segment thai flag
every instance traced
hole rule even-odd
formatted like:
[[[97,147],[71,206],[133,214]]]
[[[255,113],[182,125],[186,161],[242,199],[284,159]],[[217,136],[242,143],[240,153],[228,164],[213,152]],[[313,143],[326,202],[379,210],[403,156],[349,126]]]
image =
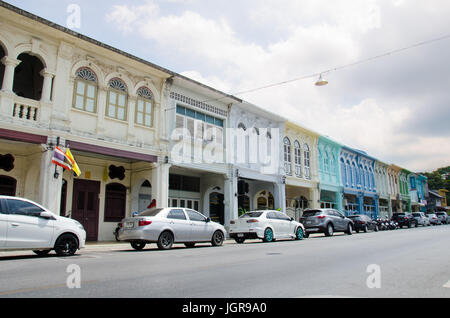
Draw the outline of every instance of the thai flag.
[[[55,150],[52,159],[52,163],[62,167],[63,168],[69,171],[73,170],[72,169],[72,166],[66,160],[66,156],[64,152],[58,147],[55,147]]]

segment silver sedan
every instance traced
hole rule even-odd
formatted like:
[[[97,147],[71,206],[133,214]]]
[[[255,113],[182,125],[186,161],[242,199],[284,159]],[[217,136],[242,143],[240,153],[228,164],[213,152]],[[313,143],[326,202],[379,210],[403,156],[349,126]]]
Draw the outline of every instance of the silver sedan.
[[[191,209],[181,208],[155,208],[144,211],[133,218],[126,218],[121,221],[118,239],[122,241],[130,242],[132,247],[137,250],[142,250],[147,243],[157,243],[158,248],[163,249],[170,249],[174,243],[183,243],[188,247],[193,247],[196,243],[205,242],[210,242],[214,246],[221,246],[226,236],[226,229],[220,224],[212,221],[207,217],[200,213]]]

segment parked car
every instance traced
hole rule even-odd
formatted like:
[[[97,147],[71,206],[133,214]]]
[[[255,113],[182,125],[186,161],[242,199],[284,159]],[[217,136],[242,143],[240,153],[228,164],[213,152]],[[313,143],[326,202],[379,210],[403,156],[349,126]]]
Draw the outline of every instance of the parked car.
[[[398,213],[394,213],[392,217],[392,220],[398,223],[399,227],[402,228],[403,226],[407,226],[409,228],[413,227],[411,226],[417,227],[418,225],[418,223],[411,213],[407,212],[400,212]]]
[[[196,243],[209,242],[214,246],[221,246],[227,234],[225,228],[220,224],[212,221],[207,217],[200,213],[194,210],[185,208],[152,208],[142,212],[135,217],[122,219],[121,223],[118,238],[121,241],[129,242],[134,249],[141,250],[149,243],[157,243],[158,248],[165,250],[170,249],[174,243],[184,243],[186,247],[194,247]]]
[[[70,256],[75,254],[77,250],[85,247],[86,233],[83,227],[78,221],[57,215],[53,213],[37,203],[27,199],[17,197],[5,196],[0,196],[0,250],[4,251],[9,250],[31,250],[38,255],[47,255],[52,249],[60,256]]]
[[[354,224],[352,220],[346,217],[338,211],[333,209],[313,209],[309,210],[305,210],[301,218],[300,217],[300,221],[305,227],[305,237],[307,237],[312,233],[323,233],[327,236],[332,236],[336,232],[344,232],[347,234],[351,235],[354,228]]]
[[[279,239],[296,239],[300,240],[304,238],[305,234],[305,229],[303,225],[280,211],[266,210],[261,211],[254,211],[248,212],[236,219],[230,221],[229,235],[238,243],[242,243],[247,239],[261,239],[265,242],[270,242]]]
[[[428,218],[426,217],[424,212],[413,212],[412,215],[415,220],[416,220],[418,225],[426,226],[430,226],[430,222]]]
[[[439,218],[438,218],[436,214],[432,213],[431,214],[427,214],[427,216],[429,220],[431,225],[441,225],[442,223]]]
[[[442,224],[446,224],[450,223],[450,218],[446,212],[437,212],[435,213],[438,218],[441,222]]]
[[[357,234],[360,231],[368,232],[369,230],[376,231],[376,233],[379,229],[378,224],[378,222],[374,220],[370,217],[364,214],[356,214],[358,215],[347,216],[353,221],[354,225],[354,228]]]

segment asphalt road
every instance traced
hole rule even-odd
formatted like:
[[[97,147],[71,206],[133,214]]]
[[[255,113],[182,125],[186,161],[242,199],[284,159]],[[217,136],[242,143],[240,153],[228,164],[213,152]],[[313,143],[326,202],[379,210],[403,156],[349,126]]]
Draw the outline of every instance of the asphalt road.
[[[263,243],[259,241],[249,241],[241,245],[229,242],[221,247],[211,247],[206,243],[190,249],[178,245],[170,251],[159,251],[154,244],[139,252],[133,250],[127,245],[120,245],[114,249],[86,249],[69,258],[60,258],[53,254],[43,257],[34,256],[24,251],[22,256],[6,256],[0,253],[0,297],[78,297],[85,298],[107,297],[210,298],[292,298],[315,297],[439,297],[450,298],[450,225],[355,234],[351,235],[337,234],[333,237],[318,236],[299,241],[281,241],[270,243]],[[68,280],[70,286],[79,288],[68,288]]]

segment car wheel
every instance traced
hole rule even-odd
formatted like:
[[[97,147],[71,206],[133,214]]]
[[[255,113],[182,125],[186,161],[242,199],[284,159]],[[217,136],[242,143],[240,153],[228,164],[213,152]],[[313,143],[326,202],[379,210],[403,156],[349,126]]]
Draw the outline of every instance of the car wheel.
[[[245,239],[246,238],[235,238],[235,242],[239,244],[240,244],[244,243]]]
[[[185,243],[184,245],[188,248],[192,248],[195,247],[195,243]]]
[[[366,233],[368,232],[368,228],[367,225],[365,225],[363,231],[364,229],[365,234]],[[349,223],[349,225],[350,225],[350,224]]]
[[[353,227],[351,223],[349,223],[348,226],[347,233],[348,235],[352,235],[353,229]],[[366,228],[364,231],[366,232]]]
[[[332,224],[330,222],[327,226],[325,233],[326,236],[333,236],[334,232],[334,229]]]
[[[133,249],[138,250],[142,250],[146,245],[146,243],[144,242],[131,242],[130,245],[131,245]]]
[[[264,236],[263,241],[266,242],[272,242],[273,240],[273,233],[272,229],[268,228],[267,228],[264,233]]]
[[[304,238],[309,238],[309,234],[310,235],[307,231],[306,233],[306,229],[303,235]]]
[[[39,256],[44,256],[49,254],[50,250],[33,250],[34,253]]]
[[[167,250],[171,248],[173,244],[173,236],[170,232],[166,231],[162,232],[164,233],[161,233],[158,239],[157,245],[159,249],[163,250]]]
[[[375,225],[374,231],[377,232],[379,231],[378,225]]]
[[[297,227],[296,234],[296,240],[302,240],[304,237],[304,232],[302,228],[300,226],[298,229]]]
[[[70,256],[74,255],[78,248],[78,241],[76,237],[72,234],[62,234],[57,240],[54,247],[55,251],[58,256]]]
[[[217,231],[213,233],[212,240],[211,239],[212,246],[219,246],[223,245],[224,239],[224,235],[222,231],[218,230]]]

